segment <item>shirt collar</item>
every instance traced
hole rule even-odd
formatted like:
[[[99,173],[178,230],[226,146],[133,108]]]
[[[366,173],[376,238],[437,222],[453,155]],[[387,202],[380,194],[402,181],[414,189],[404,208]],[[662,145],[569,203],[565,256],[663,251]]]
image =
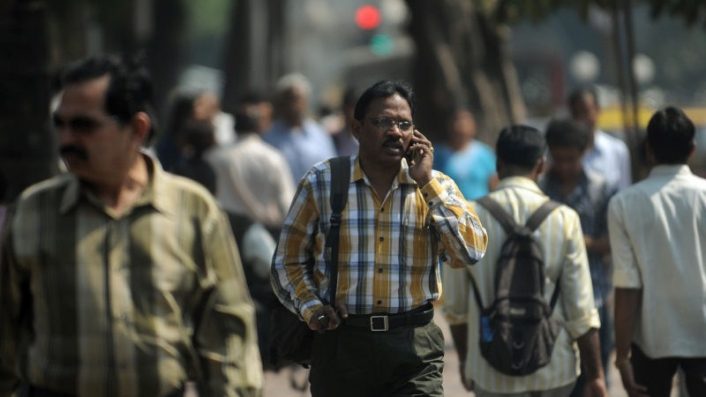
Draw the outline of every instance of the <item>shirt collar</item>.
[[[148,183],[140,198],[135,203],[133,208],[144,206],[151,206],[161,212],[168,213],[175,213],[178,209],[171,194],[167,191],[166,180],[167,176],[160,163],[148,154],[142,151],[142,155],[146,162],[150,175]],[[83,197],[91,201],[97,201],[89,192],[85,190],[81,182],[75,175],[71,174],[68,185],[61,199],[60,208],[60,213],[65,214],[76,206]]]
[[[651,177],[661,177],[665,176],[670,177],[674,177],[680,175],[693,175],[691,171],[689,166],[685,164],[677,164],[673,165],[660,165],[654,166],[649,175]]]
[[[500,190],[506,188],[520,188],[532,191],[533,192],[544,195],[544,194],[535,181],[531,179],[525,177],[517,176],[512,177],[507,177],[502,179],[495,190]]]
[[[405,184],[412,184],[416,185],[416,181],[410,176],[409,171],[409,167],[405,159],[403,159],[395,183],[393,183],[393,188],[398,185]],[[356,181],[363,180],[369,183],[368,179],[364,172],[360,163],[360,157],[355,155],[354,160],[354,167],[352,175],[352,181]]]

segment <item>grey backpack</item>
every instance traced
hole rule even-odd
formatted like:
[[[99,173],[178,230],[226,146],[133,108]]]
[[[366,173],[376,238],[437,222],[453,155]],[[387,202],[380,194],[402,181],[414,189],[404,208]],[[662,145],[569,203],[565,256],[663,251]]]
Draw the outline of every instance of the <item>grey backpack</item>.
[[[486,196],[478,201],[501,224],[507,235],[502,247],[496,266],[495,281],[495,299],[489,306],[484,308],[475,279],[471,276],[475,296],[481,316],[479,324],[480,348],[482,356],[498,371],[510,376],[522,376],[531,374],[549,363],[556,338],[561,327],[551,316],[559,294],[558,283],[549,304],[544,297],[545,284],[544,261],[541,247],[532,234],[559,204],[549,200],[532,214],[525,225],[518,225],[508,213],[495,201]]]

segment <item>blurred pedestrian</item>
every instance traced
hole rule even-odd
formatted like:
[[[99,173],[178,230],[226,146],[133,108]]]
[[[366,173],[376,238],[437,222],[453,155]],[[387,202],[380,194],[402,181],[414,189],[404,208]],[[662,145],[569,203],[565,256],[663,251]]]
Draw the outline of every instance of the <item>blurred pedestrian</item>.
[[[256,306],[256,313],[260,350],[263,354],[268,351],[267,346],[269,339],[269,317],[271,309],[277,303],[271,287],[269,276],[269,267],[276,245],[274,238],[278,235],[294,193],[294,187],[288,165],[283,156],[273,147],[263,141],[260,135],[263,115],[259,96],[249,95],[236,109],[236,127],[239,132],[239,140],[234,144],[224,147],[219,147],[207,153],[206,159],[216,174],[216,196],[221,205],[227,212],[241,255],[248,285]],[[267,367],[269,360],[263,360]]]
[[[159,135],[155,148],[156,154],[163,168],[168,171],[172,171],[183,159],[182,148],[182,144],[179,139],[179,133],[183,129],[187,122],[194,119],[194,104],[198,95],[195,93],[183,93],[179,92],[174,94],[170,100],[169,108],[163,128]]]
[[[173,171],[175,174],[186,177],[199,183],[207,189],[212,194],[216,195],[216,175],[212,167],[205,159],[206,153],[210,152],[216,145],[214,128],[210,121],[198,120],[189,120],[184,127],[180,130],[178,136],[183,145],[184,158],[176,165]]]
[[[450,266],[461,267],[475,263],[484,253],[487,236],[475,214],[451,179],[432,168],[434,150],[430,142],[413,125],[414,96],[410,88],[399,82],[383,81],[368,88],[357,102],[355,109],[354,133],[360,144],[360,154],[351,159],[351,178],[347,184],[348,203],[341,215],[338,272],[335,308],[327,304],[331,284],[323,242],[330,223],[329,195],[331,180],[330,162],[323,162],[312,168],[301,181],[284,226],[273,262],[272,277],[274,290],[284,305],[303,319],[311,329],[320,331],[314,340],[311,364],[310,383],[313,396],[442,396],[442,376],[444,343],[441,331],[433,322],[433,303],[439,299],[441,289],[438,263],[443,258]]]
[[[336,152],[331,137],[314,121],[308,115],[311,87],[308,80],[301,74],[291,74],[283,77],[279,80],[276,86],[275,112],[276,118],[269,132],[264,135],[264,140],[279,150],[284,156],[287,161],[292,174],[293,183],[297,183],[312,166],[317,163],[335,156]]]
[[[601,110],[597,92],[592,88],[581,88],[572,92],[568,99],[568,105],[572,118],[587,125],[591,133],[589,137],[589,145],[586,153],[583,158],[583,163],[586,168],[604,177],[612,185],[618,189],[622,189],[630,186],[632,178],[631,173],[630,153],[626,145],[623,141],[608,134],[598,128],[598,119]]]
[[[601,362],[605,373],[608,373],[608,361],[613,350],[612,319],[609,302],[612,293],[611,270],[609,262],[605,259],[610,253],[607,220],[607,209],[609,200],[615,193],[615,189],[601,176],[585,168],[582,159],[588,146],[590,131],[584,124],[571,120],[552,120],[548,126],[545,135],[551,157],[548,171],[539,185],[549,198],[568,206],[578,213],[589,262],[595,305],[600,317],[601,327],[599,332],[601,349]],[[578,381],[573,396],[581,396],[583,392],[584,375]]]
[[[508,234],[502,224],[485,206],[476,205],[478,216],[490,235],[486,256],[474,267],[462,269],[450,269],[444,272],[444,307],[461,364],[462,378],[465,386],[479,397],[494,396],[545,396],[558,397],[570,395],[579,374],[579,356],[587,379],[587,396],[607,396],[601,364],[597,331],[601,324],[593,302],[591,282],[579,218],[576,212],[565,206],[553,210],[535,230],[533,235],[541,251],[546,279],[544,286],[544,300],[551,306],[552,297],[558,293],[551,316],[562,325],[555,341],[548,364],[529,374],[522,376],[513,376],[499,371],[486,360],[480,349],[481,327],[488,329],[490,325],[481,321],[484,308],[479,306],[480,300],[489,306],[499,292],[495,290],[497,272],[501,255],[514,255],[505,251],[505,242]],[[488,196],[519,225],[525,225],[533,214],[549,201],[536,183],[544,168],[545,143],[541,133],[534,128],[525,126],[512,126],[501,130],[496,147],[498,159],[497,172],[501,179],[497,189]],[[522,310],[511,306],[510,310]]]
[[[276,232],[280,229],[294,193],[294,186],[288,164],[280,152],[263,140],[259,132],[262,114],[260,104],[256,102],[244,102],[238,106],[236,113],[236,127],[241,138],[233,145],[217,148],[206,155],[206,159],[215,171],[217,179],[217,190],[216,197],[224,209],[230,213],[245,215]]]
[[[473,200],[484,196],[497,185],[496,160],[492,148],[479,141],[475,140],[477,126],[473,115],[468,109],[460,108],[453,113],[448,126],[448,138],[446,143],[439,146],[435,154],[435,163],[434,167],[451,177],[458,185],[466,199]]]
[[[201,396],[257,396],[262,380],[253,316],[253,307],[245,285],[242,268],[227,221],[210,195],[197,184],[164,172],[158,163],[140,151],[152,129],[151,84],[143,68],[106,55],[80,61],[65,72],[62,98],[52,120],[58,137],[61,154],[70,172],[32,186],[21,195],[5,241],[0,276],[0,373],[14,373],[14,378],[0,378],[0,396],[9,396],[18,385],[20,396],[182,396],[186,381],[194,380]]]
[[[670,395],[674,375],[678,368],[684,372],[686,387],[690,396],[706,396],[706,218],[706,181],[692,174],[687,161],[694,151],[695,126],[682,110],[673,106],[655,112],[648,124],[646,145],[647,157],[654,166],[646,179],[621,192],[612,199],[609,206],[609,230],[614,262],[616,361],[625,389],[630,397],[638,396],[665,397]]]

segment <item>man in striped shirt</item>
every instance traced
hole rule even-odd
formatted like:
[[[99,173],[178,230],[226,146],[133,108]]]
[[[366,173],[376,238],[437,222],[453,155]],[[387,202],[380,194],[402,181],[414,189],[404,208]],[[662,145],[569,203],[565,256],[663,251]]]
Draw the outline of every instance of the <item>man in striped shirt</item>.
[[[83,60],[69,69],[65,76],[63,94],[53,120],[63,158],[71,172],[33,186],[21,195],[4,244],[0,275],[0,374],[13,374],[0,379],[0,397],[10,396],[20,383],[20,395],[48,397],[89,396],[151,397],[183,395],[184,382],[195,380],[200,396],[249,396],[258,394],[262,378],[251,302],[229,226],[213,198],[197,184],[167,173],[140,149],[152,130],[149,81],[142,71],[110,56]]]
[[[583,367],[586,372],[587,396],[606,396],[597,331],[601,323],[594,305],[591,279],[579,216],[575,211],[563,205],[552,212],[533,234],[542,248],[545,267],[545,298],[548,303],[555,289],[559,287],[559,296],[552,314],[563,326],[557,337],[549,364],[528,376],[508,376],[494,369],[482,356],[479,344],[479,327],[480,311],[474,298],[469,271],[475,279],[483,302],[492,302],[495,296],[494,288],[497,262],[507,235],[498,221],[484,208],[479,205],[476,209],[491,238],[485,257],[473,268],[444,271],[445,298],[444,311],[449,322],[461,364],[462,379],[467,388],[475,387],[475,394],[480,397],[514,396],[519,397],[561,397],[570,395],[580,370],[579,359],[575,346],[576,341]],[[545,141],[540,132],[534,128],[522,126],[512,126],[501,131],[497,144],[498,174],[501,179],[497,189],[489,195],[520,224],[525,224],[530,215],[548,200],[537,185],[536,181],[544,166]]]
[[[327,304],[330,269],[324,258],[324,239],[329,226],[331,170],[329,162],[322,162],[313,167],[302,180],[285,222],[273,263],[273,286],[280,300],[314,330],[320,330],[314,341],[310,381],[313,396],[406,396],[417,395],[442,396],[443,337],[440,330],[431,320],[433,313],[431,303],[437,300],[441,292],[439,259],[456,268],[473,264],[483,256],[487,242],[485,231],[453,181],[437,171],[432,171],[433,151],[431,144],[413,125],[414,98],[411,90],[401,82],[382,81],[367,89],[357,102],[354,113],[354,133],[360,144],[359,157],[352,158],[347,205],[342,213],[338,263],[338,284],[335,309]]]

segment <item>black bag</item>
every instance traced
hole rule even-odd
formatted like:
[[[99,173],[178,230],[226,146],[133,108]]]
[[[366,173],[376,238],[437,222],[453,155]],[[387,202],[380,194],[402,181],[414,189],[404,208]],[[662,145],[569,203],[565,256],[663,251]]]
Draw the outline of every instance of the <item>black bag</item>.
[[[310,364],[314,332],[296,315],[279,303],[272,311],[270,329],[270,362],[277,368],[296,363],[305,366]],[[330,202],[331,208],[330,225],[327,233],[324,256],[330,271],[329,305],[335,306],[335,298],[337,289],[338,267],[338,249],[341,213],[346,206],[350,181],[350,158],[346,156],[331,159],[331,187]]]
[[[559,204],[552,201],[545,202],[536,212],[532,214],[524,226],[518,225],[508,213],[495,201],[486,196],[478,201],[500,223],[507,234],[507,238],[504,242],[496,265],[495,282],[495,301],[488,307],[484,308],[475,280],[471,275],[475,297],[481,313],[479,324],[480,346],[481,353],[488,363],[500,372],[512,376],[522,376],[531,374],[549,363],[556,338],[560,329],[559,323],[551,316],[558,297],[559,285],[558,283],[548,305],[544,296],[544,259],[541,247],[532,234]]]

